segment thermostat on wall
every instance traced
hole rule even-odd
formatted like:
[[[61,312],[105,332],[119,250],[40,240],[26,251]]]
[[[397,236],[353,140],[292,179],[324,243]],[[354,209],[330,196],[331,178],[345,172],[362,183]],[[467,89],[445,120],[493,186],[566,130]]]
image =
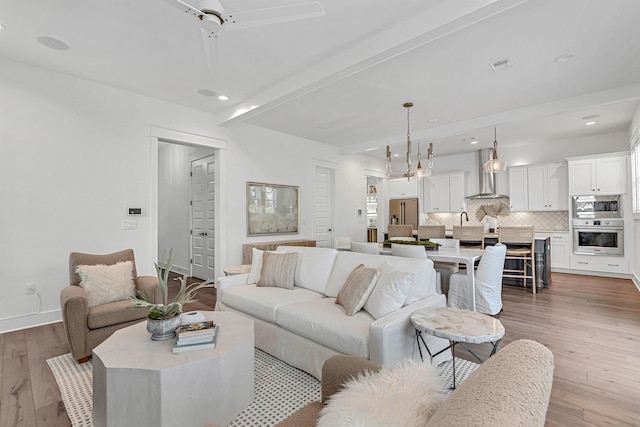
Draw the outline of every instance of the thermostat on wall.
[[[141,215],[142,213],[142,209],[140,208],[128,208],[128,215]]]

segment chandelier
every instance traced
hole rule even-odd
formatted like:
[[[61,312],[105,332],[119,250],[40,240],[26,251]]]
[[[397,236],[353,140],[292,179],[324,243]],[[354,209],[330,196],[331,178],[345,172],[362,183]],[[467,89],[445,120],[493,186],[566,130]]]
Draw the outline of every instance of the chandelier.
[[[386,147],[386,174],[387,178],[407,178],[407,180],[416,179],[421,179],[432,174],[433,166],[433,144],[429,142],[429,146],[427,156],[427,168],[423,169],[421,161],[420,143],[418,143],[417,168],[412,170],[411,167],[411,144],[412,146],[410,135],[410,117],[409,112],[411,107],[413,107],[413,103],[409,102],[402,105],[407,109],[407,142],[406,165],[406,172],[393,172],[391,165],[391,152],[388,144]]]
[[[494,139],[493,158],[485,162],[483,166],[485,171],[489,173],[493,173],[501,171],[505,171],[507,167],[507,163],[505,161],[499,160],[497,150],[497,134],[495,126],[494,129]]]

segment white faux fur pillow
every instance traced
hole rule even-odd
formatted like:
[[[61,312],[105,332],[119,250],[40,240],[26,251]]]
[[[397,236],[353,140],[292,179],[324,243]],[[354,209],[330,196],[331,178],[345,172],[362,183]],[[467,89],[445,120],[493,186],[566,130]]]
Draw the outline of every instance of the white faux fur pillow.
[[[125,300],[134,295],[135,289],[135,285],[133,279],[133,265],[132,261],[125,261],[112,265],[80,265],[76,267],[76,272],[80,275],[81,279],[80,286],[84,288],[87,293],[89,307],[103,304],[111,302]]]
[[[446,391],[440,380],[437,369],[428,362],[420,362],[409,359],[390,369],[383,369],[377,373],[368,373],[348,382],[342,390],[331,396],[327,404],[321,411],[317,426],[326,427],[349,426],[349,427],[400,426],[405,427],[424,426],[446,396]]]

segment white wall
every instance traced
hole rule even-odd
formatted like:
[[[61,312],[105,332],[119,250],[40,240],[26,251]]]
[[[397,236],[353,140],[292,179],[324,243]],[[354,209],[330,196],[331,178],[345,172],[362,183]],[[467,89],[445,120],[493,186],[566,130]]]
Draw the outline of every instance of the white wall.
[[[228,140],[228,150],[221,150],[220,178],[224,184],[221,190],[221,235],[220,262],[222,266],[240,263],[242,242],[279,239],[247,238],[245,227],[245,184],[247,180],[300,185],[302,196],[301,210],[302,224],[300,236],[280,236],[280,239],[311,238],[313,159],[337,160],[337,152],[334,148],[248,126],[240,126],[225,130],[216,127],[214,118],[209,114],[22,64],[0,59],[0,248],[1,269],[0,280],[4,308],[0,320],[1,332],[59,320],[59,292],[68,282],[68,257],[70,252],[107,253],[130,247],[134,249],[139,274],[154,274],[155,247],[151,247],[156,231],[151,229],[150,220],[152,177],[150,130],[152,126]],[[142,207],[143,215],[137,218],[137,231],[124,231],[121,226],[128,207]],[[24,295],[25,283],[35,281],[41,299]]]
[[[636,286],[640,289],[640,218],[635,218],[633,222],[634,250],[634,256],[631,263],[632,272]],[[629,140],[629,149],[631,149],[634,143],[640,136],[640,107],[635,115],[629,130],[630,137]]]
[[[352,241],[367,242],[366,203],[367,176],[378,176],[383,177],[384,167],[384,159],[377,160],[365,155],[349,155],[340,157],[335,181],[344,184],[336,185],[336,197],[334,221],[334,236],[350,237]],[[378,224],[379,240],[382,236],[381,231],[385,221],[387,201],[385,187],[378,188],[379,219]],[[358,217],[357,213],[358,209],[362,210],[362,217]]]

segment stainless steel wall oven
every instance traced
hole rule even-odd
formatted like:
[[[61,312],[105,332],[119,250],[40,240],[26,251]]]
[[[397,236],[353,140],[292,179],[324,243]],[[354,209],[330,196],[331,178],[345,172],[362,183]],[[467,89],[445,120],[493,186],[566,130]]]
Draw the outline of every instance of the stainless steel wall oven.
[[[574,253],[579,254],[604,255],[624,255],[624,228],[623,219],[612,218],[610,219],[573,219],[573,228]]]

